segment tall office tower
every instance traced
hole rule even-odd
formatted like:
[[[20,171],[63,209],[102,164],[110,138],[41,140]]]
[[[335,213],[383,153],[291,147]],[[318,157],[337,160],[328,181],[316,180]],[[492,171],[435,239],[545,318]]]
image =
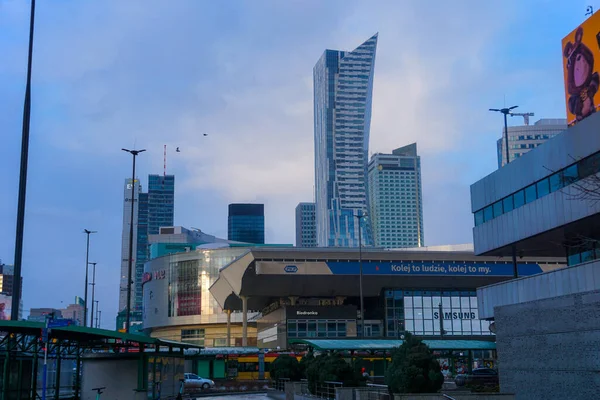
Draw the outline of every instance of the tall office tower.
[[[378,153],[372,156],[368,169],[370,205],[370,219],[376,246],[386,248],[419,247],[424,246],[424,236],[420,158],[417,153],[417,144],[415,143],[394,150],[391,154],[382,154]]]
[[[148,175],[148,192],[144,193],[140,182],[136,179],[134,189],[135,193],[133,235],[134,239],[133,246],[133,257],[134,261],[132,275],[131,318],[132,324],[141,323],[142,297],[142,280],[144,269],[144,263],[149,259],[149,251],[148,234],[158,234],[160,226],[174,226],[174,193],[175,179],[173,175]],[[131,213],[131,190],[132,186],[131,179],[127,179],[124,194],[124,207],[122,249],[121,280],[119,303],[119,311],[125,311],[127,304],[127,287],[129,244],[129,232]],[[124,315],[119,316],[124,320]]]
[[[256,244],[265,244],[264,223],[264,204],[229,204],[228,227],[228,240]]]
[[[366,182],[374,68],[377,40],[377,34],[352,51],[326,50],[313,69],[314,85],[314,107],[316,214],[317,245],[321,247],[338,246],[354,247],[359,245],[359,220],[363,239],[363,245],[373,245],[369,222],[364,218],[354,218],[368,210],[368,190]]]
[[[135,260],[137,249],[137,240],[138,212],[138,203],[141,191],[141,183],[137,178],[133,183],[131,179],[126,179],[124,187],[123,220],[122,228],[121,269],[119,301],[119,311],[125,310],[127,303],[127,289],[128,271],[129,249],[130,219],[131,221],[131,207],[135,208],[133,209],[133,250],[132,255]],[[132,204],[132,186],[135,193],[135,202]],[[132,286],[132,295],[134,290]]]
[[[174,202],[175,180],[174,175],[149,175],[148,180],[148,234],[159,234],[159,227],[169,227],[174,225]]]
[[[316,247],[316,236],[315,213],[315,203],[302,202],[298,204],[295,210],[296,236],[296,247]]]
[[[541,119],[532,125],[514,126],[508,128],[508,139],[510,144],[509,151],[510,160],[511,162],[515,159],[530,151],[532,149],[542,144],[547,140],[566,130],[568,128],[566,119]],[[504,129],[502,129],[503,136],[497,142],[497,147],[498,169],[506,164],[506,149],[504,137]]]

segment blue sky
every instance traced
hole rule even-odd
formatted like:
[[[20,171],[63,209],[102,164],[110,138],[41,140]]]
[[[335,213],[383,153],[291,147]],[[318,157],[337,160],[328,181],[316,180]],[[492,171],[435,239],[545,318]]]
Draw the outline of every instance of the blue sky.
[[[168,145],[168,172],[176,175],[176,224],[196,227],[225,238],[228,202],[265,202],[267,242],[288,243],[294,242],[294,207],[300,201],[311,201],[314,177],[313,161],[312,68],[325,48],[351,50],[379,31],[374,90],[370,152],[387,152],[416,140],[422,157],[426,245],[471,242],[472,217],[470,211],[469,184],[493,171],[497,165],[495,143],[501,132],[501,116],[487,112],[487,108],[515,104],[539,117],[565,117],[560,40],[583,21],[586,5],[600,6],[600,1],[553,0],[488,2],[465,0],[455,2],[319,0],[258,1],[164,1],[146,0],[111,1],[39,0],[37,6],[33,69],[31,140],[23,267],[25,308],[48,306],[62,307],[84,292],[85,228],[100,231],[92,237],[91,260],[98,262],[98,294],[104,327],[113,328],[118,301],[123,179],[130,174],[131,158],[119,150],[123,147],[145,148],[149,151],[139,157],[138,171],[145,187],[147,173],[163,173],[163,145]],[[0,0],[0,133],[0,166],[4,179],[4,192],[0,199],[0,259],[11,265],[13,260],[21,128],[28,31],[28,3],[20,0]]]

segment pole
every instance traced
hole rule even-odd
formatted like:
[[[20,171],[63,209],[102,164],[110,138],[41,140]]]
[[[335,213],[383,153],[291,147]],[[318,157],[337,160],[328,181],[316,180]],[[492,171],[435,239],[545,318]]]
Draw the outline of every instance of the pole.
[[[47,358],[49,342],[49,332],[48,330],[50,318],[46,317],[46,331],[44,347],[44,361],[43,366],[42,389],[42,400],[46,400],[47,382]]]
[[[443,318],[443,314],[442,303],[439,303],[438,310],[439,308],[439,319],[440,333],[440,337],[443,338],[444,336],[444,329]]]
[[[136,158],[136,154],[132,152],[133,156],[132,184],[131,191],[131,208],[130,221],[129,242],[128,271],[127,294],[126,323],[125,330],[128,334],[130,329],[131,307],[131,298],[132,276],[133,247],[133,231],[134,219],[135,197],[135,180]]]
[[[101,310],[99,310],[98,323],[98,328],[100,328],[101,324]]]
[[[358,229],[359,231],[359,265],[360,275],[359,280],[360,278],[359,285],[360,305],[361,315],[361,337],[364,337],[365,332],[364,313],[363,285],[363,274],[362,251],[362,242],[361,225],[363,215],[362,214],[358,216],[359,225]]]
[[[83,317],[84,327],[88,326],[87,325],[88,298],[89,274],[89,254],[90,234],[97,232],[86,229],[84,229],[84,234],[85,232],[87,236],[86,253],[86,268],[85,277],[84,300],[84,319]]]
[[[26,196],[27,175],[29,144],[31,101],[31,78],[33,47],[34,31],[35,4],[35,0],[31,0],[31,5],[29,38],[28,59],[26,85],[23,116],[22,131],[22,140],[19,183],[18,204],[15,243],[13,291],[11,309],[11,320],[17,321],[19,318],[19,314],[21,295],[21,276],[23,245]]]
[[[507,118],[507,113],[504,113],[503,111],[504,119],[504,137],[506,148],[506,163],[507,165],[510,161],[509,154],[509,141],[508,137]]]
[[[96,264],[98,263],[92,262],[93,269],[92,284],[91,282],[92,290],[91,308],[90,319],[90,327],[94,327],[94,312],[95,292],[95,284],[96,268]]]

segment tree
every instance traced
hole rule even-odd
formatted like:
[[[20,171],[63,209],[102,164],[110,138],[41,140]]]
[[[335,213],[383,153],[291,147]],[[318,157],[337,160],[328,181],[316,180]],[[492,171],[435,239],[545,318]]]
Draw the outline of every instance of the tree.
[[[308,379],[307,376],[307,371],[310,364],[312,362],[316,359],[312,351],[309,351],[309,352],[305,354],[299,363],[299,367],[300,373],[303,378]]]
[[[437,393],[441,388],[444,380],[439,364],[426,344],[409,333],[407,333],[403,344],[392,352],[392,361],[386,372],[385,381],[392,393]]]
[[[300,380],[302,376],[299,363],[296,358],[286,354],[282,354],[277,357],[271,364],[270,375],[273,380],[285,379],[289,379],[293,381]]]
[[[316,388],[323,385],[327,382],[341,382],[346,387],[355,387],[362,386],[365,380],[360,374],[359,369],[344,360],[341,356],[333,354],[334,355],[320,355],[315,358],[308,365],[306,376],[307,376],[309,389],[312,394],[316,394]]]

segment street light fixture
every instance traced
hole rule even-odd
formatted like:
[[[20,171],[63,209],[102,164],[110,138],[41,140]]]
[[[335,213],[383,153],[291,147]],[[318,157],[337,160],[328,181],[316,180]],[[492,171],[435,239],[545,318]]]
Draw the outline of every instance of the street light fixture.
[[[99,305],[99,301],[97,300],[95,301],[96,305],[96,314],[95,321],[96,319],[95,327],[98,328],[99,328],[99,312],[100,314]]]
[[[362,218],[366,218],[368,215],[359,210],[359,214],[353,216],[358,219],[359,243],[359,291],[360,301],[361,323],[361,337],[365,336],[364,312],[363,284],[363,274],[362,251]]]
[[[84,327],[88,326],[87,325],[87,321],[88,299],[89,274],[89,254],[90,238],[90,234],[97,233],[97,231],[92,231],[84,228],[84,232],[87,236],[86,245],[86,269],[85,278],[84,301]]]
[[[511,111],[518,107],[516,105],[508,108],[496,109],[489,109],[489,111],[502,113],[504,117],[504,140],[506,148],[506,164],[510,163],[509,147],[509,143],[507,121],[507,115],[511,113]],[[518,269],[516,257],[516,245],[512,245],[512,254],[513,272],[514,278],[518,278]]]
[[[134,219],[135,197],[135,180],[136,158],[139,154],[146,151],[145,149],[139,150],[131,150],[122,148],[123,151],[130,153],[133,157],[133,169],[132,174],[131,197],[131,214],[130,221],[129,244],[128,270],[127,293],[126,319],[125,332],[129,334],[131,313],[131,297],[132,275],[133,247],[133,227]]]
[[[90,262],[89,264],[93,266],[92,279],[92,283],[90,284],[92,287],[91,307],[90,320],[90,327],[94,327],[94,312],[95,292],[95,286],[96,266],[97,262]]]

